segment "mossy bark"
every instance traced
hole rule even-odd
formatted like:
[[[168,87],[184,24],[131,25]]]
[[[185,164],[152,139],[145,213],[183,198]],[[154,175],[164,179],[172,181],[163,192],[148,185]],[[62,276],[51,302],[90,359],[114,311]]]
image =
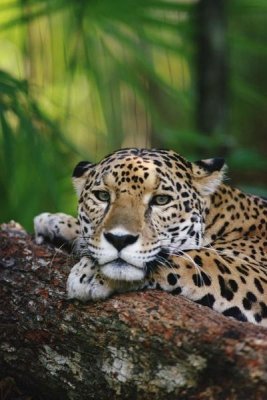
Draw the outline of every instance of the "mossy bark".
[[[181,297],[157,291],[121,294],[103,302],[83,304],[66,300],[65,284],[68,271],[75,261],[71,256],[51,246],[38,246],[22,228],[15,224],[2,225],[0,233],[1,322],[0,368],[0,378],[13,377],[20,388],[34,399],[124,399],[152,400],[177,399],[267,399],[267,330],[247,323],[240,323],[222,316],[205,307],[193,303]]]

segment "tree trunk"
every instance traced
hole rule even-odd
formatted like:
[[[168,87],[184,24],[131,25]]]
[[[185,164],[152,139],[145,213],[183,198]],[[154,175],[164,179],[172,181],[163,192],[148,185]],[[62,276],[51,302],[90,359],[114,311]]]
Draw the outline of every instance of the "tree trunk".
[[[36,245],[30,236],[20,227],[14,223],[2,226],[0,233],[1,297],[1,325],[0,390],[4,379],[14,379],[18,387],[34,399],[124,399],[171,399],[195,399],[267,399],[267,330],[247,323],[241,323],[226,318],[207,308],[193,303],[181,297],[158,291],[151,291],[118,295],[106,301],[84,304],[65,300],[65,284],[68,271],[75,261],[71,256],[48,245]]]
[[[197,58],[198,93],[197,114],[197,127],[199,131],[210,136],[226,132],[227,116],[227,108],[228,76],[226,38],[226,18],[227,0],[199,0],[197,7],[197,36],[196,40],[198,57]]]

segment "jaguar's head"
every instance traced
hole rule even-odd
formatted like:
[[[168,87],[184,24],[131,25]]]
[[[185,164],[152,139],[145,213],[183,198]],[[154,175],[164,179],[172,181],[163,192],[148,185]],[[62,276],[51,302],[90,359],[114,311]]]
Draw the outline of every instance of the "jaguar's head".
[[[87,250],[100,267],[102,273],[111,279],[129,281],[142,280],[153,266],[166,263],[166,258],[171,254],[178,254],[184,250],[199,248],[202,242],[205,225],[203,218],[205,198],[214,192],[222,180],[224,160],[220,159],[205,160],[194,163],[190,163],[173,151],[137,149],[125,149],[113,153],[97,164],[82,162],[77,165],[73,174],[73,179],[79,198],[78,216],[81,226],[81,233],[86,243]]]

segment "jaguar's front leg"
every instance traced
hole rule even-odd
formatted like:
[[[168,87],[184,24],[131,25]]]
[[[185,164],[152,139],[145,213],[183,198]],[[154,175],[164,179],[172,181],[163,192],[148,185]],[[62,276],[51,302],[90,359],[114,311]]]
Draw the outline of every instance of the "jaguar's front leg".
[[[91,259],[87,257],[83,257],[71,270],[67,283],[67,294],[70,299],[76,298],[82,301],[106,299],[114,293],[120,293],[142,289],[144,286],[144,282],[139,282],[135,283],[109,279],[101,273],[98,265]]]
[[[231,316],[242,321],[249,321],[255,323],[255,316],[260,308],[260,295],[259,299],[252,295],[248,295],[247,283],[240,272],[240,260],[233,256],[220,254],[213,249],[200,249],[196,250],[185,251],[181,256],[172,256],[166,261],[164,266],[160,265],[150,276],[150,281],[148,288],[158,288],[173,294],[180,294],[187,298],[200,304],[205,305],[227,316]],[[249,268],[249,262],[242,261],[243,268]],[[247,281],[250,278],[246,277]]]
[[[89,257],[84,257],[72,268],[67,281],[67,294],[69,299],[75,298],[84,301],[91,300],[104,299],[108,297],[113,293],[115,289],[111,282],[106,279],[99,271],[98,267]]]
[[[42,213],[34,218],[34,222],[35,238],[37,243],[40,244],[47,240],[51,241],[53,243],[58,246],[65,244],[71,246],[80,236],[80,227],[79,223],[77,219],[73,217],[63,213],[57,213],[53,214],[49,213]]]

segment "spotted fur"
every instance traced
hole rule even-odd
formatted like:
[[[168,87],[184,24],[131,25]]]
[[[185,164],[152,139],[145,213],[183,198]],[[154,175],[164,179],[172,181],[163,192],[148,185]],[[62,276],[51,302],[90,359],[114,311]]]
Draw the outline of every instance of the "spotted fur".
[[[43,237],[64,240],[69,243],[78,242],[81,261],[72,268],[67,285],[68,297],[84,300],[105,298],[118,291],[158,288],[176,294],[180,294],[200,304],[210,307],[223,314],[237,319],[267,326],[267,202],[259,197],[248,195],[222,183],[225,168],[223,159],[212,159],[191,163],[172,151],[137,149],[124,149],[111,154],[97,164],[80,162],[74,170],[73,179],[79,198],[78,220],[63,214],[42,214],[35,218],[35,231],[39,242]]]

